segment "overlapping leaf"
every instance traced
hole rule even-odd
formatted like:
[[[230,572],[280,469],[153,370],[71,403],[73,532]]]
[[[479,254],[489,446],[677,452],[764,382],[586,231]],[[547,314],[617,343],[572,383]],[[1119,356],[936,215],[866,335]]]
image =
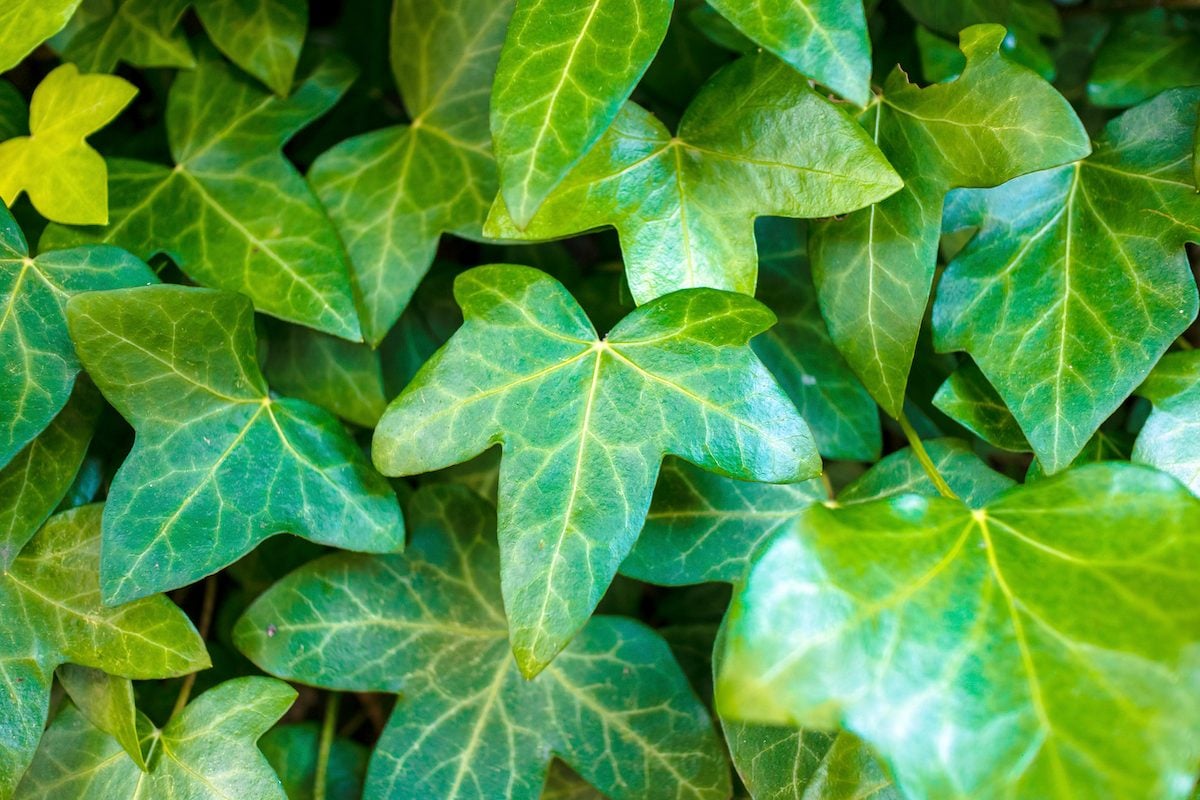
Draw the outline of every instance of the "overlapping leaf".
[[[859,106],[867,105],[870,95],[871,52],[862,0],[713,0],[712,5],[750,38],[798,70]]]
[[[168,97],[167,128],[175,168],[133,160],[114,160],[109,164],[110,225],[105,228],[49,229],[41,245],[98,240],[123,246],[145,258],[165,252],[192,278],[203,285],[244,293],[265,313],[355,341],[362,338],[346,259],[338,236],[316,197],[280,150],[292,135],[334,104],[353,78],[353,67],[341,58],[324,61],[286,100],[271,96],[209,51],[195,70],[178,75]]]
[[[22,59],[44,41],[65,27],[81,0],[9,0],[0,10],[0,72],[5,72],[17,65]]]
[[[380,355],[362,343],[353,343],[309,329],[288,325],[272,336],[269,343],[269,354],[265,370],[271,386],[281,393],[310,402],[334,413],[348,421],[366,428],[373,428],[387,405]]]
[[[1076,164],[1024,177],[975,198],[982,230],[945,270],[933,310],[936,347],[967,350],[1010,409],[1046,472],[1052,474],[1071,462],[1098,427],[1142,381],[1164,351],[1197,315],[1197,291],[1184,249],[1185,241],[1200,239],[1200,201],[1195,182],[1193,155],[1200,90],[1178,90],[1165,93],[1110,122],[1092,157]]]
[[[815,93],[804,78],[770,55],[756,53],[723,69],[703,87],[684,115],[675,137],[660,122],[635,104],[626,104],[609,130],[544,203],[524,229],[518,228],[499,197],[484,228],[487,235],[512,239],[544,240],[585,232],[607,224],[618,229],[632,295],[640,304],[678,289],[704,286],[753,294],[757,268],[753,220],[759,216],[817,217],[849,212],[886,197],[901,187],[899,179],[864,131],[841,109]]]
[[[217,47],[236,64],[260,80],[281,97],[289,94],[307,28],[308,4],[305,0],[192,0],[196,14]]]
[[[1195,494],[1200,495],[1200,351],[1190,351],[1165,355],[1137,392],[1153,403],[1153,409],[1143,426],[1134,445],[1133,460],[1167,471],[1188,486]]]
[[[957,368],[939,388],[933,398],[933,406],[994,447],[1017,452],[1028,452],[1029,445],[1019,426],[1001,397],[976,365],[969,360]]]
[[[671,453],[711,470],[742,479],[782,482],[803,480],[819,472],[820,462],[804,420],[745,343],[774,322],[773,314],[750,297],[711,290],[689,290],[664,297],[631,313],[602,340],[574,299],[555,279],[529,268],[503,265],[476,268],[458,277],[454,289],[467,321],[393,402],[376,428],[372,460],[385,475],[423,473],[465,461],[497,443],[503,444],[499,505],[504,597],[518,663],[527,675],[537,674],[582,627],[633,544],[645,518],[662,457]]]
[[[635,621],[595,616],[553,664],[533,680],[525,680],[510,656],[497,576],[498,559],[489,506],[462,487],[430,487],[416,495],[409,510],[414,532],[408,553],[402,557],[332,556],[306,565],[266,592],[237,624],[234,638],[243,651],[271,673],[326,687],[399,693],[401,698],[370,762],[365,796],[368,800],[399,796],[528,800],[538,797],[553,753],[614,800],[661,796],[684,798],[726,798],[730,793],[728,770],[708,717],[661,638]]]
[[[0,570],[5,570],[37,530],[56,508],[69,490],[84,459],[101,405],[99,393],[84,380],[76,385],[71,398],[46,429],[10,461],[0,472]]]
[[[413,122],[346,140],[316,159],[308,178],[332,218],[348,251],[362,299],[363,329],[367,342],[377,346],[398,318],[432,262],[442,232],[477,238],[497,187],[488,122],[488,96],[513,0],[398,0],[393,7],[391,30],[391,58],[395,79]]]
[[[23,97],[13,84],[5,80],[0,80],[0,141],[21,135],[28,130],[28,107]]]
[[[1055,64],[1042,39],[1059,37],[1062,33],[1062,27],[1057,10],[1050,0],[899,0],[905,9],[922,24],[943,34],[956,37],[962,29],[976,24],[991,23],[1003,25],[1010,32],[1002,46],[1017,62],[1029,67],[1048,79],[1055,78]]]
[[[146,759],[142,747],[132,682],[126,678],[110,675],[98,669],[70,664],[63,664],[55,672],[60,685],[82,715],[91,725],[115,739],[124,751],[142,771],[147,769]]]
[[[1200,84],[1200,28],[1191,19],[1160,8],[1129,15],[1118,19],[1098,51],[1087,85],[1087,100],[1099,106],[1120,108],[1134,105],[1172,87]]]
[[[926,440],[923,444],[934,467],[946,482],[952,491],[971,507],[982,507],[994,497],[1013,486],[1014,481],[990,468],[973,452],[968,444],[960,440],[947,438]],[[935,497],[939,495],[938,490],[911,448],[904,448],[887,456],[842,490],[838,496],[838,501],[845,504],[858,503],[915,493]]]
[[[993,186],[1022,174],[1076,160],[1089,152],[1086,134],[1067,101],[1037,75],[1008,61],[999,51],[1006,32],[993,24],[964,29],[960,43],[968,64],[955,81],[919,89],[898,68],[887,80],[882,93],[860,119],[904,179],[905,188],[880,203],[840,220],[814,224],[809,248],[821,306],[833,340],[883,409],[895,417],[900,414],[921,321],[924,317],[933,280],[944,197],[952,187]]]
[[[39,743],[48,710],[54,668],[68,662],[97,668],[113,674],[142,679],[172,677],[209,666],[204,645],[185,615],[165,597],[148,597],[116,608],[102,606],[97,576],[99,570],[101,506],[87,506],[53,516],[11,564],[0,573],[0,644],[0,680],[6,688],[0,696],[0,797],[9,798]]]
[[[278,726],[267,732],[259,742],[259,747],[278,776],[289,800],[314,800],[320,744],[320,732],[317,723],[298,723]],[[361,800],[369,752],[367,748],[355,741],[339,736],[332,741],[328,754],[324,797],[328,800]]]
[[[30,135],[16,137],[0,143],[0,198],[10,207],[22,193],[27,193],[35,208],[48,219],[70,224],[105,224],[108,220],[107,197],[107,170],[103,159],[84,139],[111,121],[132,99],[138,91],[133,85],[118,77],[103,75],[80,75],[74,64],[64,64],[52,71],[36,88],[30,106],[29,125]]]
[[[673,0],[517,0],[499,59],[491,101],[491,120],[502,198],[517,227],[523,229],[546,198],[605,132],[629,97],[663,41],[671,16]]]
[[[31,800],[57,800],[66,796],[80,800],[224,800],[237,797],[256,800],[287,800],[282,784],[255,743],[287,710],[296,698],[296,691],[281,681],[260,677],[246,677],[228,681],[202,694],[158,731],[144,715],[138,718],[149,769],[143,772],[113,738],[91,724],[78,710],[70,706],[62,711],[46,733],[33,765],[20,787],[19,796]]]
[[[907,495],[835,509],[812,505],[795,528],[774,541],[735,602],[717,699],[725,714],[820,726],[839,720],[877,748],[890,764],[905,794],[916,797],[1183,798],[1190,794],[1198,744],[1196,659],[1200,656],[1200,503],[1169,477],[1148,468],[1101,463],[1007,491],[975,511],[954,500]]]
[[[403,529],[395,495],[332,416],[302,401],[271,397],[257,365],[251,304],[243,297],[211,290],[172,285],[80,295],[67,306],[71,334],[81,359],[106,398],[138,431],[134,448],[113,479],[104,518],[105,537],[101,579],[105,600],[119,602],[192,582],[233,562],[271,534],[288,532],[325,544],[374,552],[391,552],[403,547]]]
[[[0,370],[0,466],[8,463],[52,421],[69,398],[80,366],[67,332],[64,309],[69,296],[77,292],[142,285],[158,281],[147,265],[117,247],[90,246],[43,253],[31,259],[23,234],[9,213],[0,207],[0,353],[5,354],[5,368]]]

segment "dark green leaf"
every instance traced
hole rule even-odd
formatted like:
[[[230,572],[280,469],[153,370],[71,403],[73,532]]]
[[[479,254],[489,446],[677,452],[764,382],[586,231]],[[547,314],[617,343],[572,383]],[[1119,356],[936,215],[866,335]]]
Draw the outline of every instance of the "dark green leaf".
[[[488,506],[461,487],[431,487],[416,495],[410,508],[414,536],[407,555],[390,557],[330,556],[299,569],[256,601],[234,630],[238,646],[265,669],[288,678],[331,688],[399,693],[398,704],[370,762],[365,797],[372,800],[399,796],[493,800],[534,800],[540,791],[553,753],[614,800],[633,800],[656,795],[681,798],[724,798],[729,796],[729,773],[708,715],[690,688],[662,639],[633,620],[596,616],[552,664],[533,680],[524,679],[510,655],[497,575],[499,558]]]
[[[635,310],[602,340],[570,294],[551,277],[530,268],[502,265],[474,268],[457,279],[454,292],[467,320],[388,409],[376,430],[372,460],[385,475],[424,473],[464,461],[499,443],[503,444],[499,504],[504,596],[517,660],[526,675],[536,675],[584,624],[635,541],[646,514],[662,457],[669,453],[734,478],[780,482],[799,481],[820,472],[820,461],[805,423],[746,342],[775,321],[769,310],[745,295],[699,289],[675,293]]]
[[[933,399],[933,403],[936,408],[988,443],[999,448],[1016,452],[1028,452],[1030,448],[1021,429],[1001,397],[973,361],[966,360],[939,388]]]
[[[1192,20],[1159,8],[1119,18],[1097,53],[1087,88],[1087,100],[1099,106],[1120,108],[1135,105],[1173,87],[1200,84],[1200,30]]]
[[[358,448],[332,416],[302,401],[271,397],[256,363],[251,304],[243,297],[211,290],[170,285],[79,295],[67,306],[71,334],[81,358],[108,401],[138,430],[134,448],[114,478],[105,512],[105,545],[101,579],[106,601],[117,602],[188,584],[233,562],[269,535],[287,531],[324,544],[376,552],[390,552],[403,547],[403,528],[395,495],[385,481],[370,469]]]
[[[259,742],[259,747],[280,779],[289,800],[313,800],[320,731],[317,723],[298,723],[278,726],[267,732]],[[364,746],[346,738],[338,737],[333,740],[328,757],[325,794],[326,800],[361,800],[369,752]]]
[[[387,405],[379,354],[364,344],[353,343],[306,328],[288,325],[277,328],[270,339],[269,354],[265,369],[270,385],[275,390],[320,406],[346,420],[362,427],[373,428]]]
[[[1087,135],[1067,102],[1038,76],[1009,62],[999,51],[1006,32],[996,25],[982,25],[963,30],[960,44],[968,62],[961,76],[952,82],[919,89],[899,68],[889,76],[882,93],[860,119],[905,180],[904,189],[880,203],[841,220],[814,224],[810,249],[821,306],[833,340],[884,410],[893,416],[900,414],[921,321],[924,317],[934,275],[944,196],[955,186],[994,186],[1018,175],[1075,160],[1088,153]]]

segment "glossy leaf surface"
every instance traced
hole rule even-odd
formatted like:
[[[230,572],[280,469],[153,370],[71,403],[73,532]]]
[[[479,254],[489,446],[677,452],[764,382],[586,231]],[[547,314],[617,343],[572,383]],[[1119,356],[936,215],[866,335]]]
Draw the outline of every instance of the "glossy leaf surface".
[[[251,303],[243,297],[211,290],[172,285],[81,295],[68,306],[71,334],[81,358],[106,398],[138,431],[134,449],[115,475],[105,510],[105,538],[101,580],[106,601],[118,602],[185,585],[232,563],[269,535],[288,532],[325,544],[375,552],[401,550],[404,537],[396,497],[387,483],[368,466],[362,453],[331,415],[301,401],[271,397],[257,364]]]
[[[1153,409],[1139,433],[1133,449],[1133,459],[1165,471],[1177,478],[1196,494],[1200,496],[1200,352],[1169,353],[1160,361],[1137,393],[1151,401]]]

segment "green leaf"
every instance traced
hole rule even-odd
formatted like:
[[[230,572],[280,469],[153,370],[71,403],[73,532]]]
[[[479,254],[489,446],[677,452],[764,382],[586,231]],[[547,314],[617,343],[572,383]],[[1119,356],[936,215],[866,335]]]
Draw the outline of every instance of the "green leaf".
[[[593,146],[618,115],[664,39],[671,16],[673,0],[517,0],[500,55],[491,102],[491,126],[500,178],[501,195],[516,227],[524,229],[550,193]]]
[[[1014,481],[990,468],[961,439],[927,439],[923,443],[935,467],[953,491],[970,507],[982,507],[993,498],[1014,485]],[[887,456],[841,491],[836,499],[843,504],[858,503],[914,493],[934,497],[938,496],[938,490],[921,465],[911,448],[905,448]]]
[[[53,43],[65,61],[73,62],[86,72],[112,72],[120,61],[139,67],[194,67],[196,62],[183,32],[178,29],[180,21],[191,0],[84,0],[75,16]]]
[[[113,738],[89,723],[82,713],[68,706],[48,729],[37,757],[19,790],[22,800],[55,800],[65,797],[93,800],[116,798],[135,800],[226,800],[231,797],[258,800],[287,800],[279,780],[254,742],[286,712],[296,698],[296,691],[284,683],[264,677],[244,677],[222,683],[198,697],[159,731],[144,715],[138,717],[143,746],[148,752],[149,771],[144,774]]]
[[[874,746],[892,767],[901,789],[911,797],[1182,798],[1190,794],[1197,751],[1197,639],[1200,634],[1200,503],[1166,475],[1127,463],[1089,466],[1003,493],[977,511],[953,500],[907,495],[834,509],[812,505],[794,529],[776,540],[752,571],[747,588],[735,600],[718,694],[723,714],[819,727],[838,720]]]
[[[477,239],[497,188],[488,121],[488,95],[513,0],[397,0],[392,10],[391,57],[395,78],[413,122],[347,139],[318,158],[307,176],[345,242],[362,300],[363,332],[368,343],[377,346],[402,313],[433,260],[441,234],[448,232]]]
[[[41,242],[42,246],[100,240],[122,246],[148,260],[156,253],[167,253],[191,278],[204,285],[245,294],[265,313],[355,341],[362,339],[346,259],[336,232],[314,194],[279,149],[299,130],[329,109],[353,80],[354,68],[340,57],[324,61],[286,100],[269,95],[209,50],[204,52],[197,70],[178,75],[168,97],[167,128],[175,169],[145,162],[119,159],[110,162],[110,226],[69,231],[51,227]]]
[[[1019,425],[999,394],[973,361],[967,360],[941,385],[933,399],[934,406],[980,438],[998,448],[1015,452],[1028,452],[1030,447]]]
[[[865,106],[870,98],[871,51],[862,0],[713,0],[711,5],[750,38],[802,73],[812,78],[858,106]]]
[[[775,322],[772,313],[749,297],[711,290],[689,290],[664,297],[632,312],[602,340],[570,294],[553,278],[530,268],[501,265],[476,268],[458,277],[454,292],[467,320],[388,409],[376,430],[372,455],[378,469],[389,476],[427,472],[467,460],[498,443],[503,445],[499,498],[504,597],[518,663],[527,676],[537,674],[585,623],[637,536],[647,512],[662,456],[670,453],[731,477],[774,482],[800,481],[819,473],[820,461],[805,423],[746,342]]]
[[[84,139],[110,122],[136,96],[137,88],[121,78],[104,75],[80,75],[74,64],[64,64],[49,73],[35,89],[30,107],[29,136],[20,136],[0,143],[0,196],[9,207],[25,191],[39,213],[51,220],[71,224],[106,224],[108,220],[107,197],[107,173],[103,158]]]
[[[1045,470],[1051,474],[1065,468],[1104,421],[1146,377],[1159,357],[1197,315],[1197,291],[1184,250],[1184,242],[1200,240],[1200,201],[1194,181],[1192,158],[1200,89],[1169,91],[1110,122],[1091,157],[1077,164],[1031,175],[979,196],[982,227],[973,241],[949,264],[941,280],[932,320],[938,350],[967,350],[1013,414]]]
[[[76,384],[71,398],[46,429],[30,443],[0,471],[0,570],[6,570],[19,552],[55,509],[71,487],[83,461],[102,405],[98,392],[87,381]]]
[[[289,800],[313,800],[314,787],[320,735],[319,726],[314,722],[277,726],[266,733],[259,742],[259,748],[278,776]],[[341,736],[334,738],[329,751],[324,799],[329,800],[361,800],[369,753],[368,748]]]
[[[497,576],[498,558],[490,507],[461,487],[429,487],[416,495],[409,510],[414,533],[407,555],[386,557],[332,555],[302,567],[259,598],[235,627],[235,641],[256,663],[274,674],[323,687],[399,693],[398,703],[369,765],[365,797],[369,800],[398,796],[529,800],[538,797],[553,753],[613,800],[631,800],[658,795],[682,798],[727,798],[730,793],[728,769],[710,719],[663,641],[648,628],[624,618],[594,617],[552,665],[531,681],[523,678],[509,652]]]
[[[69,664],[58,666],[56,675],[66,693],[79,711],[92,725],[115,739],[124,751],[143,772],[147,770],[145,755],[142,750],[132,683],[129,679],[113,676],[97,669]]]
[[[519,229],[498,197],[484,230],[488,236],[541,241],[589,231],[603,224],[615,227],[620,237],[631,291],[639,304],[676,290],[704,286],[753,294],[757,269],[753,220],[759,216],[814,217],[845,213],[887,197],[900,187],[899,179],[869,138],[841,108],[818,96],[801,76],[770,55],[761,54],[745,57],[720,71],[701,90],[686,111],[674,138],[655,117],[631,102],[624,107],[610,129],[545,202],[524,230]]]
[[[42,253],[31,259],[24,237],[8,211],[0,210],[0,352],[22,355],[7,362],[0,372],[0,465],[7,464],[51,423],[70,397],[79,367],[66,327],[64,310],[68,297],[76,292],[134,286],[158,281],[146,265],[120,248],[90,246]]]
[[[1183,16],[1160,8],[1119,17],[1098,51],[1087,86],[1087,100],[1098,106],[1120,108],[1135,105],[1169,88],[1200,84],[1200,34],[1194,22]]]
[[[134,447],[113,479],[104,518],[105,541],[101,580],[106,602],[120,602],[193,582],[232,563],[270,535],[286,531],[327,545],[387,553],[402,548],[404,532],[395,495],[332,416],[302,401],[271,397],[257,365],[251,305],[246,298],[211,290],[170,285],[79,295],[67,306],[71,334],[82,362],[108,400],[138,431]]]
[[[1165,355],[1136,393],[1151,401],[1153,408],[1134,444],[1133,459],[1170,473],[1191,489],[1195,494],[1200,495],[1200,351],[1193,350]]]
[[[868,461],[878,459],[882,445],[878,407],[832,343],[825,321],[820,313],[807,254],[807,231],[804,223],[765,217],[756,222],[760,269],[757,295],[779,315],[779,323],[754,340],[752,347],[785,389],[810,426],[819,451],[825,458]]]
[[[288,325],[278,327],[270,339],[269,354],[265,369],[270,384],[275,390],[319,406],[354,424],[367,428],[373,428],[387,405],[379,353],[360,343],[353,343],[302,327]]]
[[[740,481],[707,472],[676,459],[668,459],[662,467],[645,524],[632,551],[621,564],[620,573],[645,582],[673,586],[715,581],[738,582],[745,576],[753,554],[780,529],[797,518],[808,505],[828,499],[828,492],[819,478],[800,483],[775,485]]]
[[[9,798],[38,744],[47,715],[53,672],[62,663],[75,663],[125,677],[143,679],[177,676],[209,666],[204,644],[184,614],[164,596],[149,597],[115,608],[102,606],[97,576],[99,570],[101,506],[94,504],[53,516],[0,576],[0,653],[0,680],[7,689],[0,693],[0,795]]]
[[[39,45],[64,27],[80,4],[80,0],[8,0],[0,10],[0,72],[6,72],[14,67]]]
[[[876,400],[893,418],[900,414],[921,321],[925,315],[935,268],[944,197],[953,187],[994,186],[1022,174],[1071,161],[1088,154],[1087,136],[1069,104],[1048,84],[1033,73],[1008,61],[999,51],[1006,32],[998,26],[986,25],[964,29],[959,44],[968,61],[961,76],[952,82],[919,88],[898,68],[889,76],[879,97],[860,119],[906,182],[902,190],[876,205],[840,220],[813,224],[810,251],[821,306],[833,340]]]
[[[1081,452],[1071,461],[1070,468],[1103,461],[1130,461],[1134,443],[1134,436],[1127,431],[1119,429],[1114,426],[1109,426],[1109,430],[1102,429],[1093,434]],[[1031,482],[1047,476],[1039,460],[1035,458],[1029,466],[1026,476],[1026,482]]]
[[[1063,32],[1058,12],[1049,0],[900,0],[901,4],[922,24],[943,34],[957,36],[963,29],[976,24],[991,23],[1003,25],[1009,32],[1002,46],[1014,61],[1035,71],[1048,80],[1055,78],[1055,64],[1046,47],[1040,40],[1044,38],[1058,38]]]
[[[0,80],[0,141],[22,135],[28,128],[28,108],[23,97],[13,84],[5,80]]]
[[[306,0],[194,0],[195,11],[215,45],[236,64],[264,83],[282,98],[289,94],[307,29],[308,8]]]

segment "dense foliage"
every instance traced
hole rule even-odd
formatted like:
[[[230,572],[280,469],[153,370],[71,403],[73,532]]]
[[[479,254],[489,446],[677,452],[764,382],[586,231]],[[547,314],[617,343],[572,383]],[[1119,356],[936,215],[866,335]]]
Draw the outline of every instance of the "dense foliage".
[[[786,800],[1187,800],[1200,794],[1200,349],[1194,243],[1200,240],[1200,2],[1192,0],[173,0],[0,0],[0,666],[0,800],[383,800],[387,798],[506,800]]]

